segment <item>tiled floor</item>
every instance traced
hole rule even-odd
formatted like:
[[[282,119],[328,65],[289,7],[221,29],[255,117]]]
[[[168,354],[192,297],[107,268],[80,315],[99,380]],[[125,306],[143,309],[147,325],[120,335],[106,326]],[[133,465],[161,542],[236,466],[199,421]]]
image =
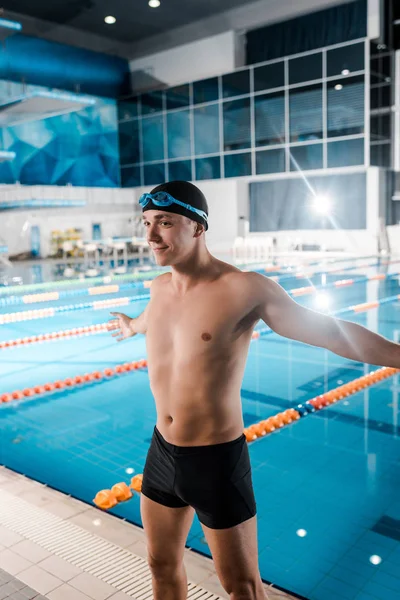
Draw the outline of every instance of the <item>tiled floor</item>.
[[[35,599],[62,600],[126,600],[135,598],[135,590],[125,593],[117,589],[120,578],[117,573],[105,576],[104,569],[91,569],[91,559],[97,557],[99,549],[114,553],[116,563],[121,560],[137,561],[141,566],[141,559],[146,557],[144,535],[141,529],[0,466],[0,502],[15,506],[16,520],[0,516],[0,599],[21,600]],[[185,564],[189,581],[218,596],[220,600],[228,599],[218,580],[211,560],[187,549],[185,555]],[[270,586],[265,586],[269,600],[288,600],[292,597]],[[80,550],[84,544],[90,544],[93,549],[93,557]],[[69,550],[61,551],[62,557],[54,552],[56,546],[64,550],[67,545]],[[84,556],[84,561],[75,559],[80,554]],[[148,577],[147,567],[142,578]]]

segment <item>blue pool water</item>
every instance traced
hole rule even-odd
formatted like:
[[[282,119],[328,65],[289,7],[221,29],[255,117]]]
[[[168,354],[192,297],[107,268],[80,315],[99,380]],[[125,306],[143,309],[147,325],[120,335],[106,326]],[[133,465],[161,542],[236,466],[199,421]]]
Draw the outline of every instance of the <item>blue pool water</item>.
[[[400,381],[397,375],[249,445],[253,471],[253,479],[258,508],[259,558],[262,578],[310,600],[400,600],[400,470],[399,403]],[[32,399],[0,405],[1,438],[0,463],[91,504],[97,490],[131,479],[125,469],[142,472],[156,416],[146,370],[129,373],[110,379]],[[273,333],[251,343],[242,389],[244,421],[247,426],[369,372],[369,366],[341,358],[326,351],[284,339]],[[117,345],[108,333],[14,348],[0,351],[0,394],[146,357],[145,340],[142,335]],[[0,341],[104,322],[110,317],[107,309],[66,312],[51,318],[0,325]],[[400,293],[399,279],[358,283],[348,288],[328,289],[331,311]],[[345,318],[358,322],[392,339],[400,335],[400,301],[360,314],[349,314]],[[112,513],[140,525],[139,497],[135,495],[129,502],[117,506]],[[400,271],[399,263],[386,267],[377,267],[334,274],[327,277],[327,282],[359,275]],[[199,522],[195,519],[188,538],[188,546],[204,554],[209,554]],[[145,300],[120,309],[133,316],[144,310]],[[310,285],[309,280],[288,279],[283,283],[286,289]],[[298,302],[314,307],[312,296],[303,296]],[[19,310],[42,308],[49,305],[42,304],[14,307]],[[371,556],[380,556],[381,563],[372,565]],[[310,280],[320,286],[321,275]],[[0,314],[11,310],[2,306]],[[111,295],[94,299],[116,298]]]

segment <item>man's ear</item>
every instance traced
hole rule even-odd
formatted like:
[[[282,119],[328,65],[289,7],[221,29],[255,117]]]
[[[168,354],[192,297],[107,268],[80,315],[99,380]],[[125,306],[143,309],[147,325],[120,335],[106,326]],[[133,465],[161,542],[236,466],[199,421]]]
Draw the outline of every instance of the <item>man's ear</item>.
[[[203,232],[205,232],[205,226],[197,222],[194,223],[196,224],[195,231],[195,237],[200,237]]]

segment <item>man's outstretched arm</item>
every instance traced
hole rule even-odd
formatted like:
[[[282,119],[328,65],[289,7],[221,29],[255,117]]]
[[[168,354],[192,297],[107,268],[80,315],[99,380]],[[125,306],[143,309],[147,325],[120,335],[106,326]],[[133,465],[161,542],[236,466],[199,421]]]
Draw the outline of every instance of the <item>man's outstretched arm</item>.
[[[274,331],[281,335],[307,344],[324,348],[346,358],[375,365],[400,368],[400,344],[395,343],[357,324],[320,313],[304,307],[293,300],[282,287],[270,279],[258,274],[252,274],[258,316]]]

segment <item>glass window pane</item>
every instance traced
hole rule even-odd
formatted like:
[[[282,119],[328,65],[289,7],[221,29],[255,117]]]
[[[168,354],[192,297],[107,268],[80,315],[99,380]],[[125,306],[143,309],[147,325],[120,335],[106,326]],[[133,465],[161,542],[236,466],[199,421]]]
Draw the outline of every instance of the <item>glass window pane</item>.
[[[322,53],[316,53],[289,60],[289,84],[294,84],[318,79],[322,79]]]
[[[168,154],[169,158],[189,157],[191,155],[190,132],[190,115],[189,110],[184,110],[167,114],[167,126]]]
[[[194,121],[195,155],[218,153],[220,148],[219,127],[219,104],[212,104],[193,109]]]
[[[386,77],[391,77],[392,73],[392,66],[391,55],[389,54],[384,56],[379,56],[375,58],[371,58],[370,62],[370,66],[371,76],[377,77],[376,78],[381,81],[384,81]]]
[[[195,160],[196,180],[219,179],[221,176],[220,159],[219,155],[214,157],[210,157],[198,159]]]
[[[256,145],[259,146],[278,144],[283,144],[285,141],[285,102],[283,93],[277,94],[267,94],[254,97],[255,109],[255,137]]]
[[[157,185],[165,182],[166,178],[165,175],[165,163],[161,162],[163,163],[158,163],[150,165],[144,165],[144,185]]]
[[[323,167],[323,153],[322,144],[310,144],[308,145],[298,146],[290,148],[290,171],[318,169]]]
[[[243,70],[225,75],[223,75],[222,79],[223,93],[223,97],[233,97],[235,96],[249,94],[250,90],[250,84],[249,69],[245,69]]]
[[[341,136],[364,133],[364,76],[345,79],[342,79],[328,82],[327,87],[327,108],[328,112],[327,119],[327,133],[328,137]]]
[[[289,100],[290,104],[290,141],[304,141],[322,138],[323,121],[322,120],[322,85],[318,85],[290,90]]]
[[[391,138],[391,112],[386,114],[378,115],[371,116],[370,123],[370,131],[371,141],[376,141],[383,140]]]
[[[218,77],[213,77],[215,78],[211,78],[199,81],[193,83],[193,103],[196,104],[210,102],[219,99],[219,92]]]
[[[174,109],[187,106],[189,105],[189,84],[185,84],[183,85],[177,86],[167,89],[165,93],[166,95],[166,102],[167,110]]]
[[[121,121],[137,117],[138,115],[138,98],[136,97],[129,100],[122,101],[118,102],[117,108],[118,112],[118,120]]]
[[[328,167],[338,167],[345,166],[364,165],[364,138],[360,139],[354,139],[328,143]]]
[[[338,75],[347,75],[356,71],[364,70],[364,42],[337,48],[327,51],[327,77]]]
[[[191,160],[187,160],[185,161],[179,161],[169,162],[168,166],[169,172],[169,181],[176,180],[181,180],[188,181],[192,180],[192,169]]]
[[[251,175],[251,153],[236,153],[238,154],[224,155],[225,178],[234,177],[238,177],[242,176]]]
[[[163,91],[157,91],[141,95],[141,114],[144,115],[163,111]]]
[[[272,149],[274,150],[258,151],[256,153],[256,174],[272,173],[285,172],[285,149]]]
[[[261,91],[284,86],[284,62],[279,62],[254,68],[254,91]]]
[[[125,167],[121,168],[121,187],[136,187],[141,185],[140,166],[134,166],[132,167]]]
[[[223,119],[224,141],[224,150],[232,150],[246,148],[250,147],[250,139],[251,135],[250,128],[250,99],[247,98],[223,103]]]
[[[392,95],[392,87],[390,83],[386,85],[382,85],[371,87],[370,92],[370,108],[373,109],[386,107],[390,107],[392,103],[391,97]]]
[[[144,118],[142,120],[143,159],[143,162],[148,162],[163,159],[164,157],[164,142],[163,119],[162,115],[152,117]]]
[[[119,125],[119,140],[120,162],[122,164],[130,164],[140,162],[139,135],[139,123],[137,119],[132,121],[120,122]]]
[[[385,144],[372,144],[370,148],[370,161],[372,166],[391,167],[391,143]],[[400,202],[396,202],[398,203],[400,208]]]

